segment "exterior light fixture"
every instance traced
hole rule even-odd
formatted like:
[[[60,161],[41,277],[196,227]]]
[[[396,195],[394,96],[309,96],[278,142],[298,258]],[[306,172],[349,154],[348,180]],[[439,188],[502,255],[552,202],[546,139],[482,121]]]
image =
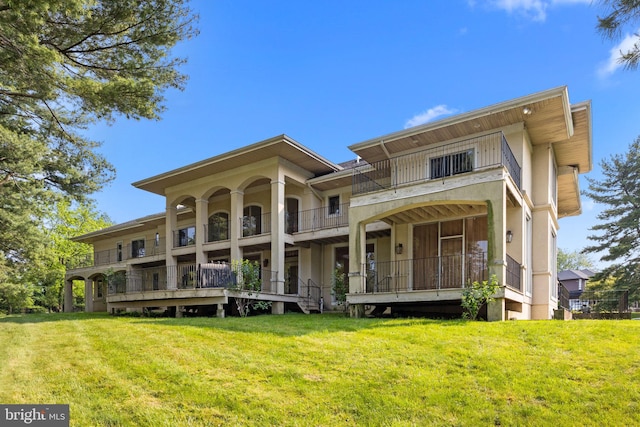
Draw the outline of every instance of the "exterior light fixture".
[[[506,243],[511,243],[513,239],[513,234],[511,230],[507,230],[506,235]]]
[[[530,115],[532,114],[532,110],[528,107],[524,107],[522,111],[524,115]]]
[[[403,252],[403,245],[404,244],[400,243],[396,245],[395,250],[396,254],[402,254]]]

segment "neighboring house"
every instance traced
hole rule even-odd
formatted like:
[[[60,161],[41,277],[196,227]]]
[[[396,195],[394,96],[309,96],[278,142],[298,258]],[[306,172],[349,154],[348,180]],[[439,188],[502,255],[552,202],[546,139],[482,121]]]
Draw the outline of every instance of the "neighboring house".
[[[584,303],[580,301],[580,297],[586,288],[588,280],[596,274],[595,272],[589,269],[582,269],[580,270],[575,269],[565,270],[558,272],[558,280],[568,292],[569,304],[569,310],[581,310]]]
[[[100,230],[74,239],[94,245],[94,257],[85,267],[67,271],[66,310],[71,308],[71,281],[85,280],[87,311],[124,308],[176,307],[178,312],[197,309],[222,316],[237,292],[227,288],[228,280],[217,280],[222,271],[227,278],[232,260],[249,259],[261,265],[262,291],[249,297],[272,302],[272,313],[293,309],[308,311],[319,306],[322,297],[326,309],[334,306],[331,291],[332,276],[336,270],[345,274],[350,285],[347,300],[352,316],[363,316],[368,310],[451,316],[460,315],[461,292],[465,285],[495,275],[502,287],[485,313],[489,320],[550,318],[557,304],[556,243],[559,218],[580,214],[581,207],[578,175],[592,170],[591,102],[570,104],[566,87],[560,87],[379,137],[350,146],[358,160],[341,164],[333,163],[286,136],[279,136],[136,182],[132,185],[166,198],[166,212]],[[107,289],[104,275],[118,273]]]

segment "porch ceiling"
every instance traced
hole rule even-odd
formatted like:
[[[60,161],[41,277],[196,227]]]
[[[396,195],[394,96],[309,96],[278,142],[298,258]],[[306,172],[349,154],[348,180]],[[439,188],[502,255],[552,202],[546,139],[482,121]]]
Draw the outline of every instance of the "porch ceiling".
[[[439,205],[422,206],[395,213],[384,218],[383,221],[388,223],[403,224],[438,221],[453,218],[472,216],[487,215],[487,210],[486,205],[458,204],[443,204]]]

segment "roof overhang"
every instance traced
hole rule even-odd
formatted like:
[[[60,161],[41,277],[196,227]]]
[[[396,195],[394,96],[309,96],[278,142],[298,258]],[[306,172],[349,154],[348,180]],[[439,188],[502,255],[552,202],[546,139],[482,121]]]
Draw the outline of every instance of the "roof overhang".
[[[557,152],[558,166],[574,165],[579,168],[581,174],[592,170],[591,147],[591,116],[590,103],[586,102],[570,106],[567,87],[563,86],[508,101],[372,139],[348,147],[366,161],[370,163],[394,157],[405,152],[419,149],[433,144],[464,137],[520,123],[524,124],[533,145],[546,144],[555,144],[562,145]]]
[[[154,229],[161,225],[165,224],[166,220],[166,213],[158,213],[115,225],[99,230],[71,238],[72,241],[92,244],[98,241],[101,241],[107,238],[111,238],[118,237],[130,234],[136,230],[147,230]],[[192,208],[184,208],[177,211],[178,216],[193,214]]]
[[[322,175],[341,170],[342,167],[328,160],[287,136],[281,135],[251,145],[216,156],[133,183],[132,186],[160,195],[165,195],[165,190],[170,187],[222,172],[228,171],[272,157],[280,157],[316,175]]]

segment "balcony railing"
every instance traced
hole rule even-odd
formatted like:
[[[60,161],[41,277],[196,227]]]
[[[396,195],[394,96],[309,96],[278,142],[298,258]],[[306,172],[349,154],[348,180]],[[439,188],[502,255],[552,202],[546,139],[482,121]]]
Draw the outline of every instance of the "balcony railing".
[[[418,182],[423,182],[482,170],[501,165],[505,167],[518,187],[520,189],[520,167],[502,132],[487,135],[453,143],[361,166],[354,169],[352,181],[352,191],[354,195],[363,194],[386,189],[395,188]]]
[[[454,289],[463,288],[466,284],[487,279],[487,258],[486,253],[476,253],[472,254],[445,256],[365,264],[363,268],[366,273],[366,293],[403,292],[425,290]]]
[[[230,240],[230,231],[228,222],[217,225],[205,224],[204,229],[205,243],[209,243],[222,241],[226,241]]]
[[[178,289],[234,288],[241,274],[235,266],[225,263],[191,264],[140,269],[118,274],[108,288],[109,295]],[[277,275],[275,271],[260,269],[261,287],[260,292],[275,293],[275,282]]]
[[[348,217],[349,203],[344,203],[335,208],[326,206],[309,210],[302,211],[288,215],[286,223],[286,232],[290,234],[297,232],[310,231],[348,226]]]
[[[518,291],[521,291],[521,265],[510,256],[508,255],[505,257],[507,258],[506,273],[505,284],[509,287]]]
[[[173,231],[173,248],[178,248],[191,246],[195,245],[196,239],[196,230],[195,226],[189,226]]]
[[[258,216],[244,216],[240,218],[240,225],[242,232],[242,237],[259,236],[257,235],[267,234],[271,233],[271,213],[266,213]]]

